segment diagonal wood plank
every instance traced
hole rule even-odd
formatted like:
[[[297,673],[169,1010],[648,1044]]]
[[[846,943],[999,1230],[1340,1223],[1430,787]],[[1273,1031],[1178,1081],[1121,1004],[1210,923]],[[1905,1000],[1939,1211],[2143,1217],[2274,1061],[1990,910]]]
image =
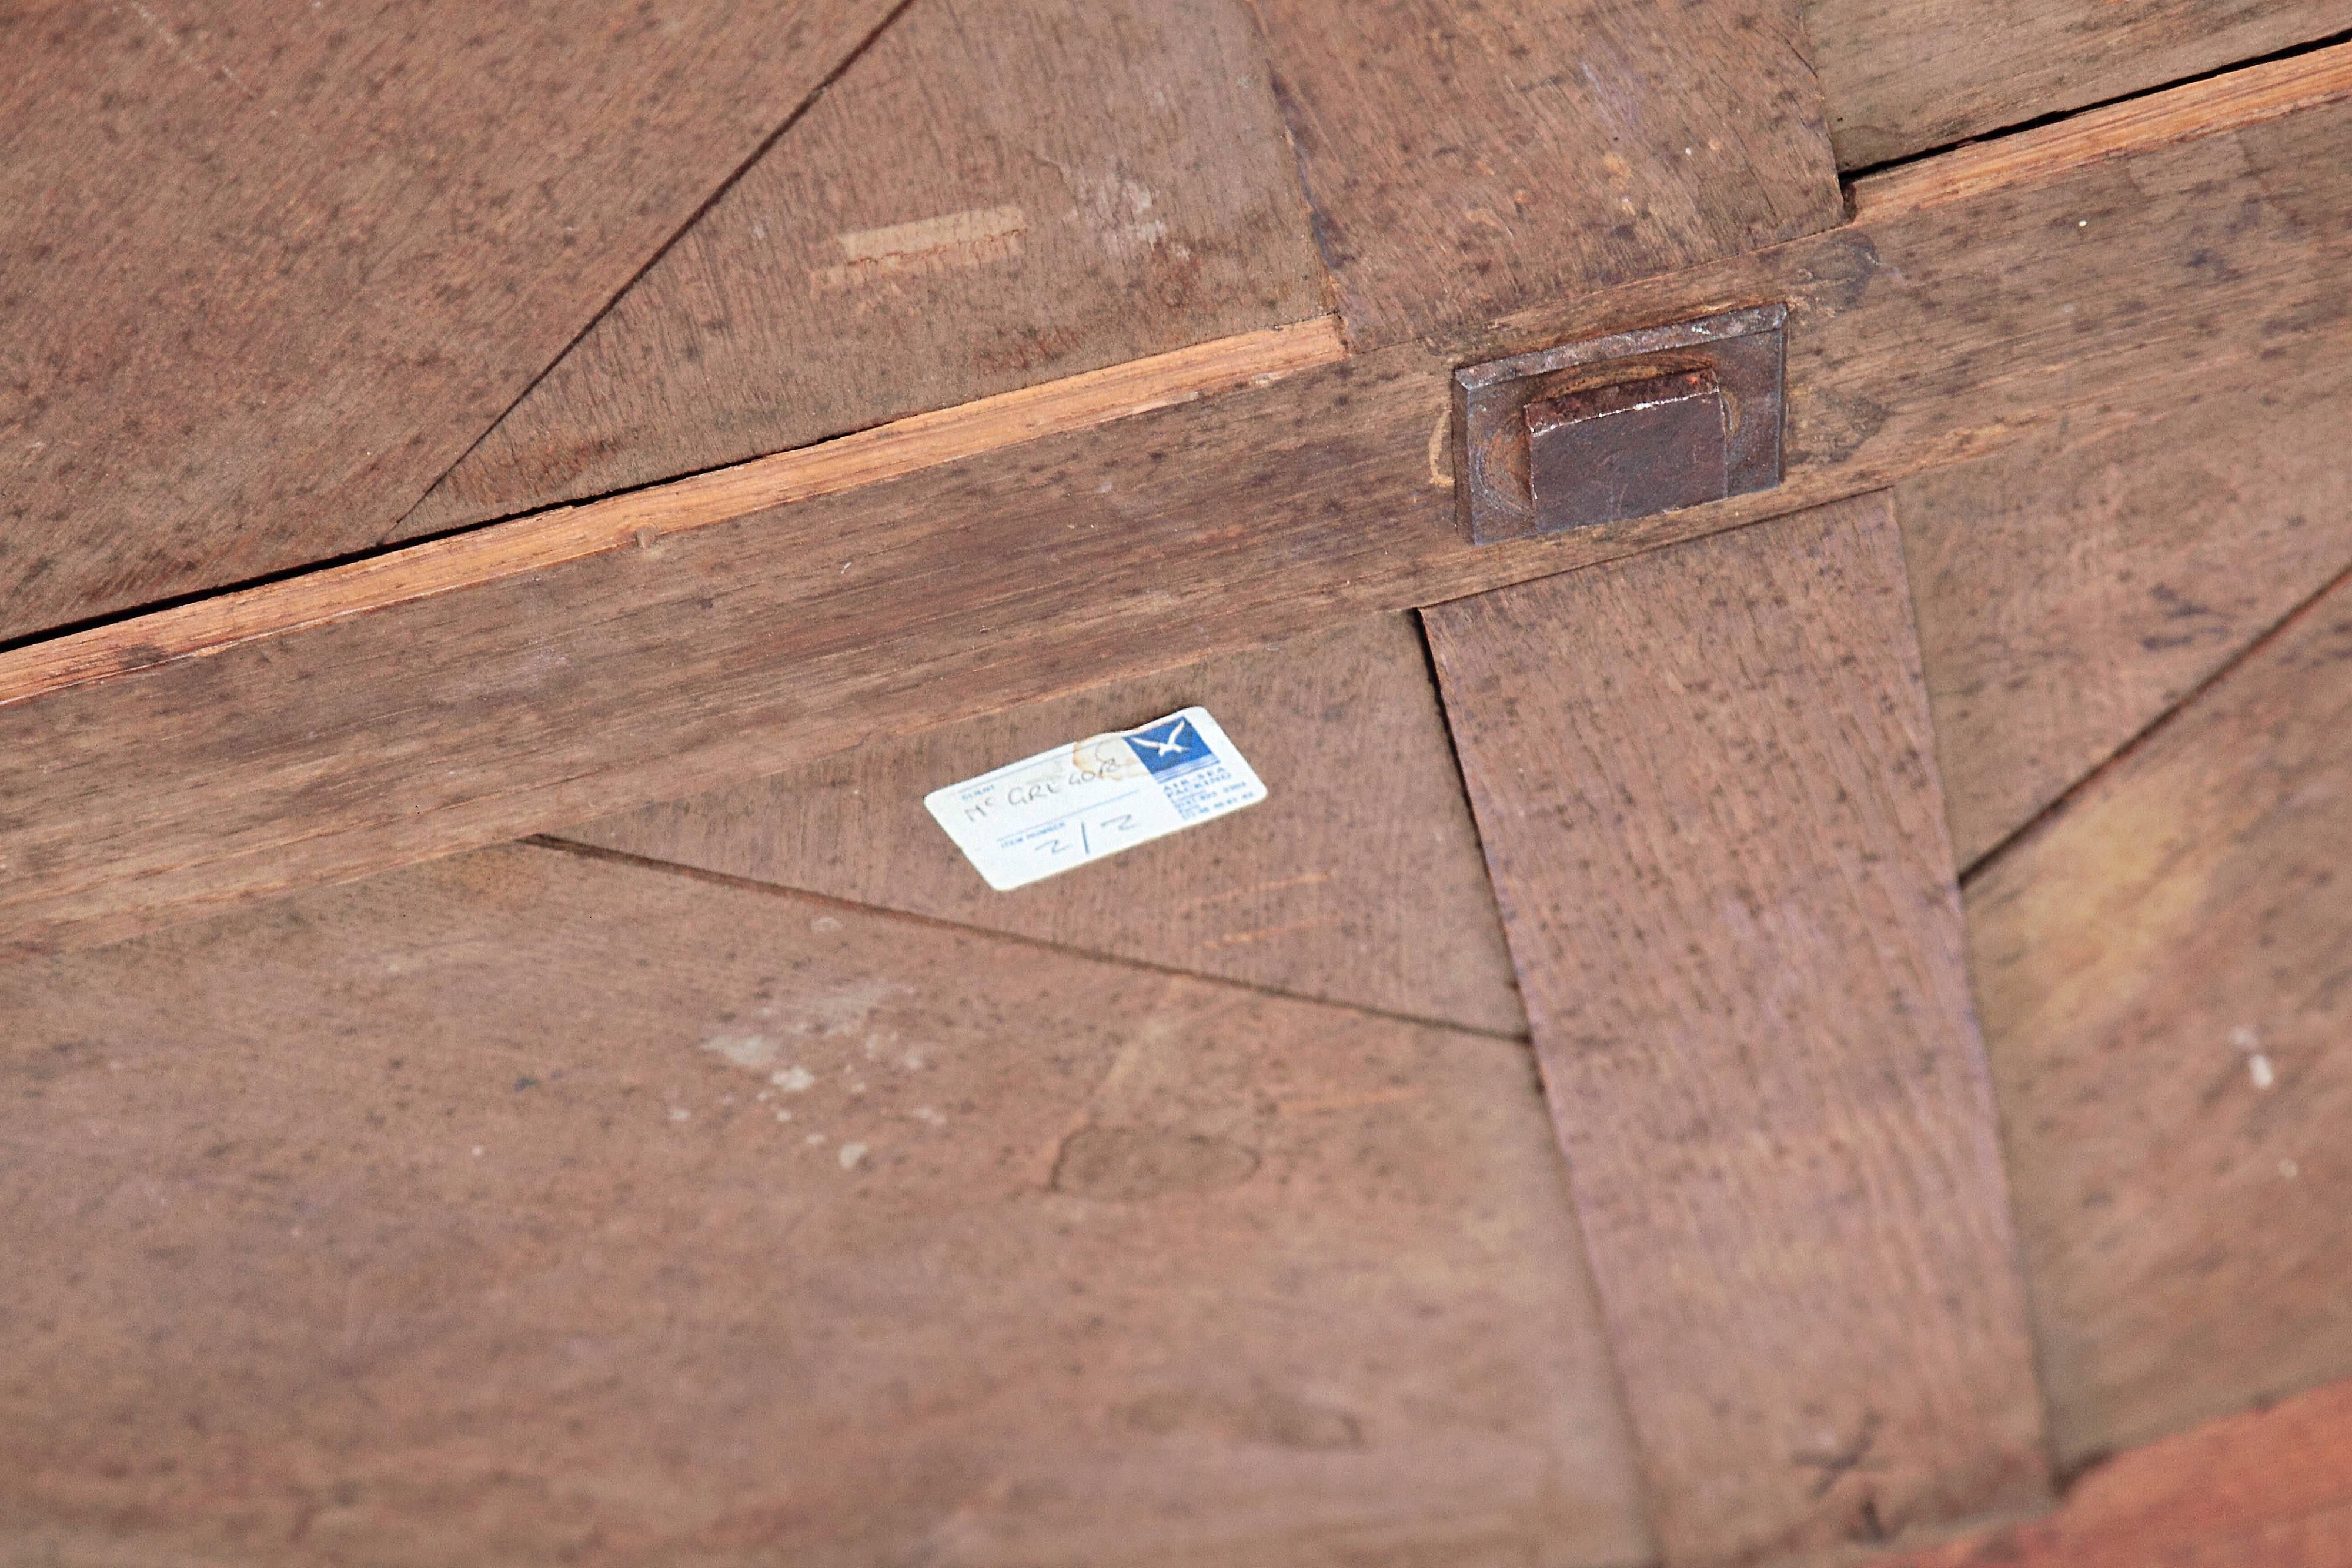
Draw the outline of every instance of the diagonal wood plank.
[[[1515,311],[1741,253],[1836,225],[1845,214],[1821,99],[1794,0],[1693,0],[1663,8],[1632,0],[1378,0],[1350,6],[1343,26],[1319,0],[1254,0],[1265,28],[1282,100],[1350,341],[1360,348],[1456,333]]]
[[[1106,405],[1089,386],[1048,434],[1001,405],[942,413],[903,443],[895,425],[841,465],[864,481],[849,491],[831,455],[864,436],[518,523],[1,657],[0,747],[0,943],[92,942],[226,903],[531,832],[771,772],[856,745],[1390,611],[1616,558],[1994,451],[2062,420],[2083,431],[2276,379],[2279,357],[2340,355],[2352,332],[2342,274],[2352,258],[2352,166],[2333,156],[2352,120],[2352,47],[2227,78],[1862,183],[1854,226],[1514,322],[1498,350],[1776,296],[1791,300],[1790,476],[1781,489],[1588,535],[1473,549],[1455,535],[1443,442],[1446,367],[1412,344],[1332,365],[1329,351],[1280,355],[1276,383],[1208,397],[1197,369]]]
[[[562,835],[578,842],[1349,1005],[1493,1031],[1524,1034],[1526,1021],[1418,631],[1405,614],[1370,617],[1327,632],[866,747],[784,774],[590,822]],[[1194,703],[1208,707],[1269,787],[1268,800],[1246,810],[1008,894],[991,891],[921,806],[929,790],[1105,730],[1129,727]]]
[[[620,299],[395,530],[402,538],[778,452],[890,419],[1322,313],[1324,284],[1255,35],[1240,0],[921,0],[890,26]]]
[[[2142,1442],[2320,1381],[2352,1375],[2352,1301],[2343,1267],[2352,1242],[2352,889],[2340,864],[2352,818],[2352,581],[2339,581],[1985,867],[1968,888],[1970,950],[1995,1080],[2002,1099],[2056,1448],[2069,1464]]]
[[[1896,528],[1884,497],[1866,497],[1643,557],[1442,605],[1424,614],[1622,1372],[1657,1528],[1670,1565],[1745,1563],[2030,1503],[2044,1488],[2039,1412],[1989,1090],[1962,964],[1960,921]]]
[[[526,846],[488,851],[102,951],[0,969],[0,1560],[245,1564],[575,1563],[590,1568],[910,1563],[1336,1568],[1370,1563],[1617,1567],[1651,1555],[1598,1315],[1527,1048],[701,878]]]
[[[495,26],[470,3],[247,6],[203,0],[158,0],[152,6],[16,5],[0,12],[1,136],[0,224],[0,430],[6,433],[7,481],[0,488],[0,640],[378,545],[416,499],[888,13],[891,0],[774,0],[648,9],[545,0],[500,8]]]

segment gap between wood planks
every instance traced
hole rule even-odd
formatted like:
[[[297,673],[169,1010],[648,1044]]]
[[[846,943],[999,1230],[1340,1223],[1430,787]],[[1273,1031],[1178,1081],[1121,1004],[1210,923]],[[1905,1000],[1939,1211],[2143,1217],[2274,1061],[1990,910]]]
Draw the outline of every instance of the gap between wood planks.
[[[2170,725],[2200,703],[2206,695],[2274,643],[2352,578],[2352,565],[2347,565],[2249,643],[2231,658],[2183,692],[2161,712],[2079,777],[2053,800],[1959,869],[1958,881],[1964,890],[2001,857],[2063,814],[2112,770],[2123,765]]]
[[[1856,179],[1851,184],[1853,220],[1863,223],[1896,212],[1917,211],[2068,172],[2154,147],[2220,134],[2329,101],[2352,89],[2352,50],[2340,46],[2311,50],[2200,79],[2187,88],[2158,89],[1994,141],[1969,142],[1949,152]]]
[[[1197,345],[903,419],[825,442],[606,497],[525,515],[376,555],[36,641],[0,653],[0,706],[408,602],[536,571],[785,505],[854,489],[1055,434],[1068,434],[1225,392],[1260,386],[1349,357],[1339,319],[1327,316]],[[2308,52],[2086,112],[1997,141],[1982,142],[1856,181],[1850,189],[1853,222],[1865,222],[2026,184],[2129,153],[2230,131],[2352,94],[2352,45]]]
[[[403,521],[436,492],[442,482],[463,464],[611,312],[711,211],[808,113],[901,16],[914,0],[898,0],[859,42],[835,66],[767,137],[755,146],[621,285],[491,422],[422,491]],[[0,700],[5,700],[5,688],[0,688]]]
[[[901,909],[866,904],[825,894],[680,863],[541,833],[519,841],[530,847],[683,877],[770,896],[814,901],[873,916],[1024,946],[1039,950],[1234,989],[1289,1002],[1332,1009],[1370,1019],[1470,1035],[1528,1049],[1528,1036],[1282,989],[1244,979],[1140,959],[1129,955],[1056,943],[1001,927],[977,925]]]
[[[616,495],[479,527],[368,558],[25,645],[0,656],[0,706],[394,605],[547,569],[607,550],[649,547],[661,537],[721,523],[757,511],[830,495],[1045,436],[1073,433],[1227,390],[1265,385],[1345,356],[1336,319],[1326,317],[1217,340],[910,417],[808,446]]]
[[[2352,42],[2352,29],[2297,43],[2071,109],[2055,110],[1911,152],[1844,171],[1844,179],[1849,187],[1860,181],[1885,176],[1967,151],[2137,104],[2150,98],[2170,94],[2266,68],[2283,66],[2304,56],[2323,52]]]

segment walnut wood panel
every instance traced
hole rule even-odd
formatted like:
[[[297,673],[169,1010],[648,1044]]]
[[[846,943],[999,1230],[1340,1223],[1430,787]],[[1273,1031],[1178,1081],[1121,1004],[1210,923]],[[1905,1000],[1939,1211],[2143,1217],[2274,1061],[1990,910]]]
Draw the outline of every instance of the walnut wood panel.
[[[1477,325],[1515,311],[1833,227],[1844,216],[1817,81],[1804,57],[1803,26],[1793,0],[1702,0],[1664,8],[1626,1],[1380,0],[1352,6],[1343,26],[1319,0],[1256,0],[1317,227],[1352,342],[1361,348]]]
[[[906,11],[400,524],[404,538],[781,451],[927,409],[1321,313],[1323,280],[1255,32],[1239,0],[925,0]]]
[[[593,845],[1297,994],[1488,1030],[1524,1033],[1526,1021],[1417,628],[1402,614],[1369,618],[1316,636],[866,747],[767,779],[590,822],[567,836]],[[1103,730],[1126,728],[1197,702],[1212,711],[1269,788],[1263,804],[1008,894],[990,890],[921,805],[928,791]]]
[[[1952,833],[1960,865],[1971,865],[2352,564],[2352,474],[2343,464],[2339,437],[2352,423],[2352,356],[2334,354],[2309,375],[2193,401],[2164,416],[2086,440],[2055,428],[1998,455],[1908,480],[1896,488]]]
[[[2150,89],[2352,29],[2352,0],[2158,0],[2152,4],[2116,5],[2107,0],[1801,0],[1832,134],[1841,168],[1864,167]]]
[[[2063,1507],[2047,1520],[2007,1527],[1928,1551],[1878,1561],[1872,1568],[2336,1568],[2352,1560],[2352,1384],[2336,1383],[2261,1411],[2231,1416],[2105,1461],[2069,1490]]]
[[[743,470],[689,483],[709,507],[661,489],[482,532],[464,573],[373,615],[373,583],[403,558],[1,656],[0,792],[0,944],[87,942],[234,901],[519,835],[764,774],[856,745],[1394,610],[1615,558],[1996,451],[2061,419],[2086,432],[2151,408],[2275,379],[2280,360],[2323,361],[2352,341],[2352,166],[2337,156],[2352,121],[2352,49],[2336,49],[1862,183],[1855,226],[1512,323],[1486,345],[1499,351],[1766,298],[1790,300],[1790,477],[1780,489],[1585,535],[1472,549],[1455,534],[1444,434],[1446,363],[1412,346],[1292,373],[1280,382],[1034,441],[1024,420],[992,410],[949,464],[748,514],[730,491]],[[548,541],[580,528],[576,559]]]
[[[2352,588],[2339,584],[2089,783],[2032,834],[1992,860],[1969,890],[1971,960],[2004,1116],[2055,1444],[2066,1460],[2130,1446],[2289,1390],[2352,1373],[2352,1301],[2343,1263],[2352,1253],[2352,891],[2340,869],[2352,824]]]
[[[8,338],[0,396],[8,477],[0,489],[0,640],[378,545],[407,509],[887,13],[886,0],[688,5],[657,16],[625,6],[533,1],[485,26],[475,5],[437,0],[424,6],[11,5],[0,26],[10,67],[1,98],[0,312]]]
[[[1425,612],[1432,650],[1496,886],[1626,1392],[1655,1523],[1669,1564],[1748,1563],[2030,1503],[2045,1487],[2039,1411],[1988,1082],[1963,966],[1961,922],[1897,531],[1885,497],[1866,497],[1594,570],[1519,585]]]
[[[0,1321],[13,1351],[0,1389],[0,1553],[13,1561],[755,1563],[1627,1563],[1649,1555],[1610,1367],[1526,1047],[1040,949],[830,904],[527,847],[490,851],[107,950],[1,969]]]

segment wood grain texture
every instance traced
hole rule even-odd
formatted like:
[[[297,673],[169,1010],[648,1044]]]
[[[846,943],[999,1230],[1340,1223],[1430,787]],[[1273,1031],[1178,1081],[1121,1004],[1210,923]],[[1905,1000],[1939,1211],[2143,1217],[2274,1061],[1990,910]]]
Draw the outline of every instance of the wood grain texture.
[[[2264,1410],[2235,1415],[2126,1453],[2098,1466],[2069,1489],[2063,1507],[2047,1520],[1997,1530],[1937,1548],[1879,1561],[1873,1568],[2336,1568],[2352,1560],[2352,1384],[2336,1383]]]
[[[1925,160],[1856,182],[1853,188],[1856,216],[1871,216],[1883,210],[1912,210],[1967,199],[2169,143],[2225,134],[2273,119],[2340,101],[2352,83],[2352,44],[2233,72],[2204,82],[2074,115],[2033,131],[1963,147],[1942,158]]]
[[[651,548],[658,539],[756,512],[843,492],[1047,435],[1082,431],[1236,388],[1267,386],[1302,369],[1336,362],[1346,354],[1333,318],[1245,334],[1025,388],[600,502],[555,508],[508,525],[458,533],[246,591],[209,597],[114,624],[0,653],[0,706],[182,658],[205,657],[242,644],[549,569],[609,551]]]
[[[395,532],[404,538],[713,467],[1035,382],[1321,314],[1323,277],[1255,31],[1240,0],[925,0],[902,15],[424,500]]]
[[[550,566],[666,534],[730,521],[757,510],[838,493],[1051,434],[1083,430],[1239,387],[1257,387],[1347,355],[1335,318],[1318,318],[1045,382],[583,507],[564,508],[0,653],[0,702]],[[1869,386],[1900,372],[1907,361],[1837,341],[1839,319],[1881,272],[1904,273],[1878,251],[1877,235],[1897,239],[1919,211],[2059,177],[2352,98],[2352,47],[2123,106],[1860,183],[1874,228],[1846,233],[1843,250],[1798,246],[1766,257],[1770,272],[1714,274],[1624,292],[1572,314],[1537,312],[1507,325],[1485,351],[1597,330],[1601,322],[1719,309],[1721,300],[1777,289],[1819,315],[1828,343],[1810,360],[1801,350],[1792,373],[1821,381],[1793,413],[1821,448],[1792,455],[1794,491],[1811,500],[1859,489],[1841,465],[1865,449],[1877,460],[1864,476],[1882,482],[2013,438],[2013,430],[2111,412],[2102,403],[2032,387],[2000,389],[2033,398],[2002,420],[1947,432],[1932,417],[1953,411],[1983,422],[1987,408],[1940,409],[1936,399],[1985,389],[1931,380],[1908,445],[1875,441],[1891,411],[1872,396],[1842,393],[1828,379],[1851,375]],[[2323,291],[2313,308],[2301,254],[2289,255],[2303,213],[2290,205],[2287,232],[2242,242],[2253,261],[2272,263],[2294,312],[2258,319],[2259,340],[2308,331],[2310,358],[2323,361],[2324,330],[2345,319]],[[2212,371],[2246,369],[2243,342],[2210,353],[2190,343],[2164,390],[2192,402],[2225,385]],[[1979,326],[1987,308],[1967,287],[1893,319],[1910,343],[1952,325],[1938,309]],[[1712,524],[1765,515],[1790,497],[1777,495],[1693,512]],[[2051,284],[2079,275],[2074,260],[2041,247],[2009,263],[2040,260]],[[1450,486],[1444,433],[1431,428],[1426,478],[1439,488]],[[2207,246],[2190,255],[2191,267],[2232,267],[2233,278],[2187,277],[2203,291],[2245,274]],[[2210,342],[2231,318],[2193,316],[2170,331]],[[1429,366],[1402,351],[1365,358],[1392,378]],[[2093,281],[2116,282],[2127,263],[2104,257]],[[1975,288],[1992,287],[2009,275],[1987,270],[1962,276]],[[2057,304],[2057,322],[2074,330],[2075,302]],[[2255,385],[2271,381],[2268,348],[2257,356]],[[1968,243],[1965,231],[1930,231],[1955,249]],[[2122,319],[2146,313],[2144,301],[2125,300]],[[2091,220],[2075,219],[2078,253]],[[1849,326],[1890,324],[1877,316]]]
[[[1525,1033],[1525,1018],[1418,631],[1403,615],[1390,614],[1282,644],[862,747],[764,780],[594,821],[566,835],[587,844],[1314,998],[1492,1031]],[[1134,726],[1194,703],[1208,707],[1268,786],[1268,800],[1248,810],[1010,894],[990,891],[921,805],[928,791],[1089,735]]]
[[[2308,375],[2225,396],[2201,397],[2150,421],[2081,440],[2063,428],[2043,433],[1999,455],[1907,480],[1894,492],[1913,590],[1950,825],[1959,864],[1969,867],[2352,564],[2352,474],[2343,465],[2339,437],[2352,421],[2352,358],[2336,354]]]
[[[1651,1552],[1561,1171],[1525,1047],[1093,960],[777,894],[529,847],[491,851],[101,952],[1,969],[0,1322],[13,1349],[0,1389],[0,1556],[25,1562],[747,1564],[1625,1564]]]
[[[2095,0],[1801,0],[1840,168],[1865,167],[2157,88],[2352,29],[2352,0],[2158,0],[2152,4],[2118,5]]]
[[[1501,906],[1627,1396],[1655,1523],[1669,1565],[1751,1563],[2030,1502],[2045,1486],[2038,1405],[1989,1087],[1963,967],[1960,919],[1896,528],[1884,498],[1870,497],[1595,570],[1513,587],[1426,611],[1430,642]]]
[[[1789,299],[1789,476],[1780,489],[1583,535],[1473,549],[1455,534],[1444,434],[1446,365],[1412,345],[1076,434],[1049,436],[676,535],[177,662],[142,649],[139,622],[114,630],[100,654],[135,671],[0,708],[0,945],[95,941],[236,901],[516,836],[763,775],[857,745],[1399,609],[1620,557],[1993,452],[2062,420],[2086,433],[2193,395],[2221,398],[2352,344],[2352,172],[2337,155],[2352,123],[2352,48],[2301,61],[2289,90],[2316,104],[2193,137],[2168,122],[2149,148],[2080,147],[2081,165],[2013,155],[2021,182],[1906,210],[1869,198],[1867,224],[1512,322],[1488,344],[1496,353],[1763,298]],[[627,502],[666,517],[661,491]]]
[[[1317,227],[1352,342],[1360,349],[1478,326],[1514,311],[1761,247],[1838,225],[1844,210],[1798,9],[1784,0],[1698,0],[1664,8],[1622,0],[1544,0],[1538,4],[1387,0],[1351,6],[1344,26],[1318,0],[1255,0]]]
[[[0,388],[0,640],[371,547],[887,13],[885,0],[688,5],[660,16],[623,5],[535,3],[505,10],[493,29],[467,4],[251,7],[184,0],[153,6],[16,5],[0,16],[0,45],[12,63],[0,106],[10,156],[0,163],[0,318],[9,322]]]
[[[2343,1261],[2352,1251],[2352,894],[2339,866],[2352,825],[2352,587],[2337,585],[2103,772],[1973,880],[1968,893],[1972,964],[2004,1118],[2056,1448],[2066,1461],[2140,1443],[2284,1392],[2352,1373],[2352,1301]]]

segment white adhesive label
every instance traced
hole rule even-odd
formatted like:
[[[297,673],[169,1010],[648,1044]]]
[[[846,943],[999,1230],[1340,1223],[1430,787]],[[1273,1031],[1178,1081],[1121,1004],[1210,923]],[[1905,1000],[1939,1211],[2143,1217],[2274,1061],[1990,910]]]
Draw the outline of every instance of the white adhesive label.
[[[934,791],[925,798],[926,807],[992,888],[1005,892],[1260,801],[1267,789],[1206,710],[1195,706],[1131,730],[1097,735]]]

